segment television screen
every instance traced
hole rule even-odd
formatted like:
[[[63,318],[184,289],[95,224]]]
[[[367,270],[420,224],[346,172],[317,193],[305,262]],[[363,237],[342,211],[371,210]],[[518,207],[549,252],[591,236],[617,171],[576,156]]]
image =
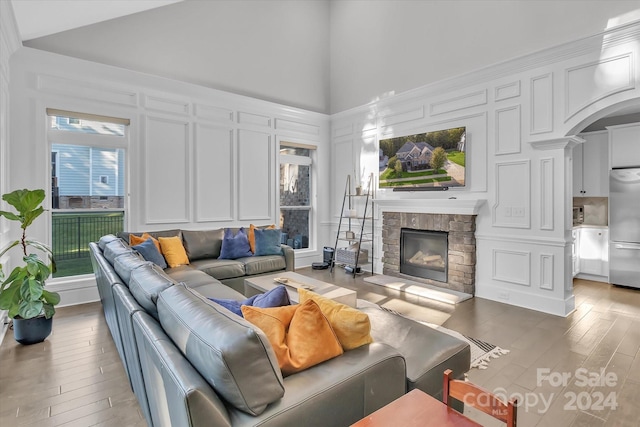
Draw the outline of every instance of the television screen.
[[[465,171],[466,127],[459,127],[450,129],[379,140],[379,187],[383,189],[387,188],[409,190],[446,189],[450,187],[465,187]]]

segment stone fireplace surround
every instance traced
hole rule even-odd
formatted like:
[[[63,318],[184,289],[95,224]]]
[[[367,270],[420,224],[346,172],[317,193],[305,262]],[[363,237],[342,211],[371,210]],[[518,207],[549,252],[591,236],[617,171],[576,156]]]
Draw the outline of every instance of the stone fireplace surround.
[[[383,274],[399,277],[406,277],[418,282],[475,295],[475,290],[476,240],[475,239],[476,215],[439,213],[395,212],[386,211],[382,208],[382,253]],[[431,231],[448,231],[448,279],[447,283],[404,275],[399,272],[400,262],[400,228],[407,228]]]

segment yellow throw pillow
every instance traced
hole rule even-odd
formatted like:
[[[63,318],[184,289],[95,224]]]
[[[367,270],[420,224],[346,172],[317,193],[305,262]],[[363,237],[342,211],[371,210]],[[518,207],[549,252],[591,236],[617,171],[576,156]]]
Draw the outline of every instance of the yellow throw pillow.
[[[251,224],[250,225],[248,234],[248,238],[250,246],[251,252],[255,253],[255,235],[254,230],[257,228],[261,228],[263,227],[256,227],[255,225]],[[273,224],[263,228],[268,229],[276,229],[276,226]]]
[[[371,328],[370,320],[367,314],[356,309],[329,299],[310,291],[300,288],[298,290],[300,304],[310,300],[315,301],[329,321],[344,350],[346,351],[374,342],[370,334]]]
[[[330,324],[318,306],[314,301],[310,300],[302,304],[272,308],[262,308],[250,306],[240,306],[245,319],[259,328],[265,333],[276,354],[282,373],[285,376],[298,372],[342,354],[343,350]]]
[[[159,237],[158,239],[161,247],[161,251],[170,268],[189,264],[189,260],[181,239],[178,235],[173,237]]]
[[[145,232],[139,237],[133,234],[129,234],[129,242],[130,246],[134,246],[140,244],[144,242],[149,238],[151,238],[154,244],[160,253],[162,253],[161,251],[161,247],[158,240],[150,235],[149,233]]]

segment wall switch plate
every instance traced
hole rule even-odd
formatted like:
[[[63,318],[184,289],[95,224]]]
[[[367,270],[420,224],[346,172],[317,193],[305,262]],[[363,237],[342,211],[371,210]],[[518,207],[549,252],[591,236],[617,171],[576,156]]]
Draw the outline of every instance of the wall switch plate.
[[[514,217],[524,217],[525,215],[525,211],[524,207],[515,207],[512,209],[512,213]]]

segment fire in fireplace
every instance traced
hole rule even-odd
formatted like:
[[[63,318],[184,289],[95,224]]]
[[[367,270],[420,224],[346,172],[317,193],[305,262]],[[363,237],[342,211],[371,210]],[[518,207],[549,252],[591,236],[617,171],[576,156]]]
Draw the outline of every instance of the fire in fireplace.
[[[447,260],[448,252],[448,232],[438,231],[430,231],[402,228],[400,239],[400,273],[422,278],[434,280],[447,283],[448,264]]]

